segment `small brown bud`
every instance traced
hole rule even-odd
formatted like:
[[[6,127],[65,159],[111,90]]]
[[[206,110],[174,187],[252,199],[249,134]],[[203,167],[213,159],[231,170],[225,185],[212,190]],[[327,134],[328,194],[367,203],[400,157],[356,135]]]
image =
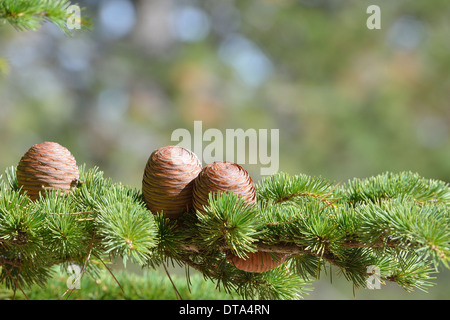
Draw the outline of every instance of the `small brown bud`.
[[[248,272],[252,272],[259,273],[268,271],[275,268],[281,264],[285,261],[286,256],[281,256],[276,260],[273,259],[269,253],[265,252],[257,252],[252,253],[248,254],[248,258],[244,259],[233,255],[231,255],[226,259],[238,269]]]

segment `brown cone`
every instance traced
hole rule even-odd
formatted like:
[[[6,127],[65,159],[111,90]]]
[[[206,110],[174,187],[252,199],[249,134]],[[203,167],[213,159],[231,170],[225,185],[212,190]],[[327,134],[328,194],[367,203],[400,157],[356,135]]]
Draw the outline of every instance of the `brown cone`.
[[[145,201],[149,210],[155,214],[162,211],[165,216],[172,219],[176,219],[183,213],[189,210],[192,206],[192,195],[193,181],[202,169],[201,163],[196,155],[192,152],[184,148],[177,146],[167,146],[157,149],[152,153],[147,162],[143,178],[142,188]]]
[[[256,204],[256,193],[252,179],[246,170],[239,165],[231,162],[223,161],[217,161],[204,167],[202,171],[195,180],[193,196],[193,205],[195,210],[202,212],[203,206],[208,205],[209,195],[210,192],[233,192],[241,197],[250,205]],[[237,268],[249,272],[264,272],[274,268],[279,265],[284,261],[285,257],[283,257],[278,261],[273,260],[269,254],[265,252],[250,253],[248,259],[244,259],[231,255],[226,259]]]
[[[76,160],[69,150],[57,143],[53,142],[44,142],[35,145],[30,148],[21,159],[17,167],[17,174],[18,186],[22,187],[21,192],[25,192],[33,201],[39,199],[39,194],[45,190],[61,190],[65,193],[69,193],[74,186],[75,188],[79,180],[79,170],[76,164]]]
[[[236,256],[230,256],[226,259],[238,269],[248,272],[252,272],[259,273],[268,271],[278,266],[284,262],[286,256],[279,257],[279,260],[275,260],[271,257],[269,253],[265,252],[255,252],[249,254],[247,259],[240,258]]]
[[[238,164],[226,161],[216,161],[204,167],[195,181],[193,195],[193,205],[195,210],[201,211],[203,210],[203,206],[208,205],[209,195],[210,192],[231,192],[236,194],[243,198],[248,204],[252,205],[256,203],[256,194],[253,182],[248,172],[239,165]]]

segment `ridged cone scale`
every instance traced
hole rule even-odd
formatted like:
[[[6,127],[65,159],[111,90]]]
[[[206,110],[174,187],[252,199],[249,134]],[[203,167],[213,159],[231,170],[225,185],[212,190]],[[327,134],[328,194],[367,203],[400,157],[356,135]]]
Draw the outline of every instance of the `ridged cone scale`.
[[[79,170],[74,157],[68,149],[55,142],[45,142],[33,145],[22,157],[17,167],[17,176],[18,186],[22,188],[20,193],[26,193],[34,201],[38,199],[40,194],[44,197],[45,190],[60,190],[64,193],[69,193],[79,183]]]
[[[202,169],[201,163],[196,155],[189,150],[178,146],[166,146],[156,150],[150,155],[145,168],[142,185],[143,196],[149,210],[154,214],[162,212],[167,217],[173,219],[177,219],[185,212],[189,211],[192,207],[192,193],[194,180]]]
[[[246,259],[235,256],[230,256],[226,259],[237,268],[244,271],[248,272],[252,272],[259,273],[265,272],[275,268],[284,262],[286,257],[285,255],[281,256],[276,260],[273,259],[269,253],[265,252],[256,252],[252,253],[249,253]]]

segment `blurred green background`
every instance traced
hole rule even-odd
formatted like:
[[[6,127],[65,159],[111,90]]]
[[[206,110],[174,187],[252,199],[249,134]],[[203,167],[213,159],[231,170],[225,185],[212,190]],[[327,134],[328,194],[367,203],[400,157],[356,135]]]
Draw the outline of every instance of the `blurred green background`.
[[[192,130],[194,121],[201,120],[204,129],[279,129],[279,171],[320,175],[336,181],[369,176],[388,171],[412,170],[425,177],[450,181],[450,4],[447,0],[422,1],[406,0],[389,1],[367,0],[242,0],[238,1],[152,0],[85,0],[77,3],[87,9],[81,13],[92,18],[93,28],[88,32],[76,32],[69,38],[52,24],[45,24],[38,32],[19,32],[7,25],[0,26],[0,56],[9,63],[0,77],[0,169],[16,164],[32,144],[44,141],[56,141],[67,147],[80,163],[86,163],[88,167],[99,166],[106,177],[140,189],[144,165],[153,149],[173,143],[170,135],[177,127]],[[444,271],[428,294],[407,294],[390,284],[381,290],[366,290],[356,298],[449,299],[449,271]],[[332,284],[325,274],[308,298],[353,299],[352,286],[334,275]],[[368,6],[374,4],[381,8],[381,29],[369,30],[366,25]],[[257,183],[261,177],[258,165],[246,166]]]

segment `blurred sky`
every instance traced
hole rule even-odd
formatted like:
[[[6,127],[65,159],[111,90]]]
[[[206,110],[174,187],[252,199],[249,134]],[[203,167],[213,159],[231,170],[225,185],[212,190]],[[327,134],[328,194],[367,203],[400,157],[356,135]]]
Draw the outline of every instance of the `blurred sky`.
[[[450,181],[450,19],[450,4],[447,0],[425,1],[297,0],[210,1],[182,0],[87,0],[78,2],[93,21],[92,31],[75,32],[70,38],[48,22],[37,32],[18,32],[6,24],[0,27],[0,56],[9,62],[9,72],[0,76],[0,168],[16,165],[28,148],[41,141],[57,141],[71,150],[79,164],[101,167],[107,177],[140,188],[145,163],[153,149],[170,144],[171,134],[178,127],[193,131],[194,121],[202,121],[203,129],[279,129],[279,171],[323,176],[339,181],[391,171],[411,170],[427,177]],[[381,7],[381,30],[369,30],[365,24],[370,15],[365,11],[373,3]],[[244,165],[258,182],[261,165]]]
[[[288,1],[169,1],[91,0],[78,3],[87,9],[81,13],[93,19],[92,31],[75,33],[69,38],[48,22],[38,32],[18,32],[5,25],[1,28],[0,56],[9,60],[9,74],[1,79],[0,133],[2,138],[0,163],[3,167],[16,164],[21,155],[33,144],[46,140],[56,140],[71,150],[79,162],[100,166],[110,177],[139,187],[142,169],[152,149],[175,142],[169,140],[175,128],[193,129],[194,121],[202,121],[203,129],[280,129],[279,170],[325,176],[339,181],[388,171],[413,170],[430,177],[450,180],[449,81],[443,70],[450,65],[447,14],[450,6],[439,0],[434,6],[406,1],[381,5],[381,30],[369,30],[366,26],[368,1]],[[260,165],[247,167],[258,181]]]

